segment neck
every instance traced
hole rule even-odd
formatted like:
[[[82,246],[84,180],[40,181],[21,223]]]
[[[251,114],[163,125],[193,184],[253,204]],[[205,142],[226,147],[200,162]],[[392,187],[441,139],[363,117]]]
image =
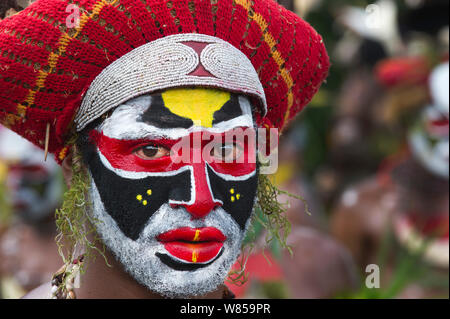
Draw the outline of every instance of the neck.
[[[85,272],[80,279],[80,287],[75,289],[76,297],[80,299],[162,299],[164,297],[152,291],[136,282],[124,269],[122,265],[115,259],[109,251],[104,252],[110,266],[108,266],[103,257],[98,254],[94,258],[90,258],[85,261]],[[220,286],[217,290],[202,296],[195,297],[194,299],[221,299],[225,290],[225,286]]]

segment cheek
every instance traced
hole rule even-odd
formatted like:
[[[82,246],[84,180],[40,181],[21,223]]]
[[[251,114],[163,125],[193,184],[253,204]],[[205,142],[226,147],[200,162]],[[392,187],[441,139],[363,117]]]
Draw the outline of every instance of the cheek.
[[[249,161],[246,156],[242,156],[242,158],[230,163],[214,161],[211,162],[210,165],[217,173],[233,176],[238,178],[242,176],[248,175],[255,172],[257,166],[254,160]]]
[[[139,180],[134,180],[123,178],[106,168],[96,155],[96,160],[92,161],[91,168],[91,173],[106,211],[115,221],[124,234],[131,239],[136,240],[149,220],[158,210],[162,206],[170,201],[187,202],[191,201],[191,189],[193,185],[190,171],[186,171],[174,176],[160,177],[150,177]],[[208,177],[213,197],[223,203],[222,207],[235,221],[239,226],[241,230],[245,229],[246,224],[252,213],[257,187],[257,174],[244,181],[227,181],[215,173],[212,169],[208,168]]]
[[[174,167],[169,158],[149,162],[142,160],[130,153],[130,146],[116,145],[115,140],[103,136],[96,146],[91,144],[88,151],[89,157],[88,165],[106,211],[116,222],[118,226],[126,236],[134,240],[138,238],[148,221],[162,205],[169,203],[191,203],[197,200],[192,198],[192,190],[198,191],[197,185],[207,185],[200,191],[211,193],[211,200],[215,202],[221,202],[224,210],[235,220],[242,231],[251,215],[256,195],[258,175],[257,165],[248,160],[254,153],[254,146],[247,147],[248,151],[243,154],[246,163],[204,163],[190,165],[181,163],[179,168]],[[127,174],[131,175],[141,173],[153,173],[152,177],[134,178],[127,178]],[[97,146],[104,157],[105,165],[97,152]],[[204,174],[195,174],[201,170]],[[179,173],[173,174],[177,168]],[[244,181],[243,176],[247,176]]]
[[[241,230],[244,230],[247,222],[251,216],[256,198],[258,181],[258,170],[254,168],[253,173],[249,178],[242,180],[235,179],[231,175],[227,180],[224,175],[218,176],[212,169],[208,167],[208,173],[212,191],[214,198],[215,198],[223,202],[223,209],[232,216],[239,226]]]
[[[209,152],[204,152],[207,156],[206,160],[209,164],[216,172],[237,177],[240,177],[245,175],[249,175],[257,169],[257,158],[256,143],[254,137],[246,137],[241,139],[235,140],[230,139],[231,143],[235,143],[238,149],[236,156],[230,156],[229,158],[225,158],[225,160],[218,158],[214,158],[213,156],[209,156]]]
[[[121,140],[108,137],[101,133],[94,130],[90,133],[91,140],[94,141],[101,153],[105,156],[112,167],[131,172],[168,172],[178,169],[182,166],[174,164],[170,157],[164,157],[150,161],[142,159],[135,154],[135,150],[143,146],[148,145],[150,141],[142,140],[132,140],[134,141]],[[168,149],[177,141],[161,140],[153,140],[150,142],[160,145],[165,145]]]

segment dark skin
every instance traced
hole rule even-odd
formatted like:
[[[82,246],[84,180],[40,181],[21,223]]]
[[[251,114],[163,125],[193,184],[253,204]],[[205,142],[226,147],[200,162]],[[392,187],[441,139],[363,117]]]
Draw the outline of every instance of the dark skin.
[[[105,255],[110,266],[108,266],[102,256],[96,256],[95,260],[88,260],[86,265],[86,271],[81,277],[80,284],[80,288],[75,288],[74,292],[78,299],[160,299],[164,297],[151,291],[137,282],[129,275],[124,270],[121,264],[115,260],[115,259],[107,249]],[[51,283],[49,282],[35,289],[23,297],[23,299],[48,299],[51,295]],[[66,183],[70,186],[72,174],[71,165],[72,167],[72,157],[68,156],[64,161],[62,167],[64,176]],[[192,299],[221,299],[226,288],[223,284],[218,289],[203,296],[199,296]]]

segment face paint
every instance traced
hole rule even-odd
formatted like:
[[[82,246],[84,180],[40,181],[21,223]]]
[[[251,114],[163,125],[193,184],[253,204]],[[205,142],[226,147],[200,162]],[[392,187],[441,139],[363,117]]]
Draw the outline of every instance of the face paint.
[[[195,123],[197,123],[203,127],[209,128],[212,127],[215,113],[224,107],[228,102],[232,103],[236,103],[235,96],[234,94],[232,100],[230,92],[220,91],[216,91],[213,93],[208,89],[197,88],[199,89],[195,89],[195,94],[189,94],[189,89],[175,89],[166,91],[162,93],[162,99],[166,108],[172,113],[184,118],[190,119]],[[240,110],[237,106],[236,110]]]
[[[449,178],[449,125],[448,114],[443,114],[434,107],[429,107],[423,112],[422,116],[415,127],[411,131],[409,134],[409,144],[414,155],[430,172],[447,179]]]
[[[138,281],[152,290],[167,296],[188,296],[207,293],[222,283],[239,253],[240,247],[253,210],[257,185],[257,166],[255,162],[256,146],[252,137],[244,139],[228,138],[246,129],[254,129],[250,103],[246,98],[220,91],[201,89],[168,90],[169,91],[132,100],[116,109],[111,116],[89,134],[91,142],[82,147],[92,178],[92,195],[95,217],[101,220],[98,230],[105,243],[126,268]],[[172,150],[182,141],[188,141],[189,160],[182,159],[182,152]],[[224,160],[230,158],[234,160],[230,162]]]

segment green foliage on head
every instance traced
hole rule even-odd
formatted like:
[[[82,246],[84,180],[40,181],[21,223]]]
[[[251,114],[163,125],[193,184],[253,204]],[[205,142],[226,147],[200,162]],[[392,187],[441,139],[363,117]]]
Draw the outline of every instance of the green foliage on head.
[[[286,215],[290,202],[282,203],[278,200],[280,195],[287,195],[288,197],[300,200],[304,203],[305,211],[310,214],[308,206],[305,199],[301,196],[297,196],[281,190],[275,186],[268,175],[260,174],[259,177],[255,211],[252,217],[251,226],[244,241],[242,249],[242,253],[238,261],[239,269],[231,271],[228,278],[228,282],[237,285],[242,285],[247,281],[248,276],[245,272],[245,268],[249,255],[253,252],[255,242],[261,234],[262,231],[265,230],[265,247],[280,247],[289,251],[292,256],[293,253],[291,247],[286,243],[291,230],[291,225]]]
[[[102,221],[94,219],[89,212],[91,204],[88,194],[90,182],[90,178],[85,167],[82,162],[82,156],[78,152],[75,146],[73,146],[72,177],[70,187],[64,195],[62,207],[56,211],[55,215],[58,234],[56,238],[59,252],[62,257],[65,264],[69,264],[80,256],[74,255],[81,252],[86,260],[94,255],[93,252],[96,251],[107,260],[104,253],[105,248],[100,249],[96,243],[101,243],[94,226]]]

